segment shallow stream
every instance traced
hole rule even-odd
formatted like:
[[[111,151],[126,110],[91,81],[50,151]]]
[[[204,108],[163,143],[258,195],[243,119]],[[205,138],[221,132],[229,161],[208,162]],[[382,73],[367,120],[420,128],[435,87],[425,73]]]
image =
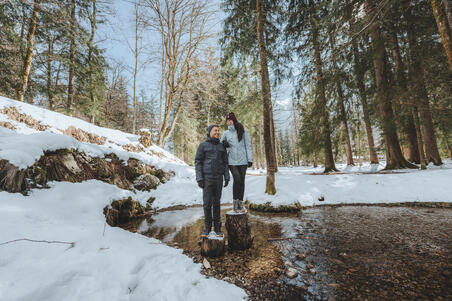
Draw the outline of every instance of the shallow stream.
[[[326,206],[305,209],[298,215],[290,214],[248,213],[254,239],[253,248],[245,251],[227,251],[223,258],[209,259],[212,269],[203,269],[204,274],[231,282],[245,289],[253,300],[398,300],[403,299],[452,300],[452,208],[358,206],[330,207]],[[149,219],[134,222],[124,226],[128,230],[159,239],[171,246],[181,248],[197,262],[202,262],[199,244],[203,223],[203,211],[201,206],[179,210],[173,210],[157,213]],[[295,278],[288,278],[288,270],[296,271]],[[225,212],[231,208],[223,208],[221,220],[225,221]]]

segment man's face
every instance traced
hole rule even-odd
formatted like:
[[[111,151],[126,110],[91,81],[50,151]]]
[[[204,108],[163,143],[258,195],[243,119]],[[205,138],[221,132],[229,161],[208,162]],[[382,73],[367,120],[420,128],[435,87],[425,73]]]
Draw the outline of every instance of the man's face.
[[[215,138],[219,139],[220,137],[220,131],[219,127],[213,127],[211,131],[210,132],[210,136],[211,138]]]
[[[232,126],[234,123],[231,119],[227,119],[226,122],[228,126]]]

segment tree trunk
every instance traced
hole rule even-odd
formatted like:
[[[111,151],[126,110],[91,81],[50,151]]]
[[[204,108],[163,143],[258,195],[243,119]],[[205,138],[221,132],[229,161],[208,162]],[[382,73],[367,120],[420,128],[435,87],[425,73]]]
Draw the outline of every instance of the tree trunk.
[[[72,115],[73,101],[73,97],[74,91],[73,82],[75,62],[75,24],[76,20],[75,19],[75,15],[76,7],[75,0],[71,0],[71,8],[70,31],[70,40],[69,63],[68,87],[67,104],[67,109],[68,113]]]
[[[402,104],[410,102],[406,100],[409,96],[406,80],[402,66],[402,61],[399,48],[397,34],[395,31],[394,25],[390,22],[390,41],[392,45],[392,54],[394,62],[395,82],[397,87],[394,100],[394,109],[399,121],[403,139],[408,142],[408,160],[419,164],[420,160],[417,142],[416,133],[413,116],[409,110],[403,110],[404,105]]]
[[[442,0],[442,5],[443,3],[444,8],[447,18],[449,26],[450,27],[452,27],[452,2],[451,4],[450,0]]]
[[[52,69],[53,49],[53,40],[49,32],[48,34],[48,46],[47,67],[47,85],[46,90],[48,98],[49,110],[54,110],[53,90],[52,83]]]
[[[138,33],[139,19],[138,21],[139,16],[138,9],[138,5],[135,1],[135,48],[134,55],[135,61],[133,77],[133,110],[132,131],[133,134],[136,134],[137,116],[136,94],[136,84],[138,69],[138,39],[139,41]]]
[[[408,162],[403,156],[400,146],[395,124],[390,95],[390,89],[388,77],[387,62],[387,57],[383,37],[382,37],[378,23],[374,23],[370,27],[371,45],[374,51],[373,58],[373,62],[375,71],[377,90],[377,97],[380,114],[381,122],[387,150],[387,160],[385,169],[412,168],[416,168],[416,166]],[[370,0],[367,0],[368,10],[372,9],[374,2]]]
[[[214,238],[204,237],[202,238],[201,247],[201,255],[207,257],[219,257],[223,255],[225,251],[225,243],[224,238],[220,238],[216,237]]]
[[[34,42],[34,38],[35,32],[37,25],[38,14],[40,9],[40,0],[34,0],[33,10],[28,30],[27,39],[27,50],[25,58],[22,72],[21,81],[18,87],[16,95],[17,100],[22,101],[24,100],[24,95],[27,88],[28,80],[30,73],[33,58]]]
[[[424,151],[423,146],[422,136],[421,134],[419,118],[418,111],[416,104],[413,101],[411,112],[413,117],[416,134],[418,149],[419,157],[420,159],[421,169],[426,169],[426,163]]]
[[[336,60],[334,54],[332,58],[333,60],[333,66],[335,73],[335,83],[338,97],[339,113],[342,126],[343,134],[346,143],[346,147],[347,165],[354,165],[352,148],[351,146],[351,142],[348,124],[347,121],[347,116],[345,108],[344,99],[344,95],[343,91],[339,77],[339,71]],[[333,35],[331,35],[330,38],[331,49],[334,53],[335,48]]]
[[[449,66],[452,73],[452,24],[449,24],[448,16],[445,9],[440,0],[431,0],[433,12],[442,41],[448,60]]]
[[[264,130],[265,150],[267,170],[266,189],[265,193],[273,195],[276,193],[275,180],[276,165],[277,161],[276,160],[274,132],[270,85],[265,44],[264,35],[264,25],[263,16],[265,13],[260,0],[256,0],[257,22],[257,30],[259,50],[260,62],[261,86],[262,91],[264,126]]]
[[[415,98],[414,103],[418,108],[420,116],[420,122],[422,126],[425,146],[426,158],[426,162],[432,162],[436,165],[441,165],[442,163],[437,144],[436,136],[431,113],[427,91],[425,85],[422,57],[418,50],[419,46],[417,42],[415,34],[412,29],[411,25],[412,17],[410,9],[409,7],[408,9],[404,10],[404,15],[407,22],[408,51],[409,55],[409,71],[410,81],[412,85],[411,96]]]
[[[89,77],[89,93],[92,106],[91,123],[95,124],[95,99],[94,95],[93,76],[93,60],[94,42],[94,38],[95,34],[96,26],[97,11],[96,0],[92,0],[92,15],[90,19],[91,27],[91,31],[88,43],[88,55]]]
[[[333,171],[337,171],[336,167],[334,162],[330,136],[329,115],[327,105],[322,67],[322,62],[320,54],[320,49],[319,45],[318,38],[317,20],[311,15],[312,36],[312,40],[314,51],[314,62],[316,71],[316,75],[318,91],[319,106],[321,111],[321,119],[322,133],[324,152],[325,166],[324,173]],[[310,2],[312,6],[312,0]]]
[[[364,74],[365,73],[361,71],[362,67],[360,63],[358,47],[354,41],[352,45],[353,50],[354,60],[354,71],[358,90],[363,112],[363,118],[365,125],[369,151],[369,155],[371,164],[377,164],[379,163],[377,154],[375,148],[373,133],[367,104],[365,86],[363,80]]]
[[[226,212],[226,224],[228,243],[228,247],[232,250],[243,250],[251,248],[253,243],[253,238],[251,234],[251,229],[248,223],[248,217],[247,213],[241,214],[236,214],[232,211]]]

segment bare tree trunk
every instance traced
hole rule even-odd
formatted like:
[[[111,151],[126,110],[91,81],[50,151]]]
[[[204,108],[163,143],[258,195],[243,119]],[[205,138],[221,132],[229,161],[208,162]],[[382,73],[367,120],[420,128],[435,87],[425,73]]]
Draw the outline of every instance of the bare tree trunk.
[[[449,24],[448,16],[445,8],[442,4],[440,0],[431,0],[433,12],[437,25],[448,60],[451,72],[452,72],[452,24]]]
[[[274,133],[272,113],[271,94],[268,69],[265,43],[264,36],[264,26],[263,15],[265,15],[265,11],[263,11],[263,7],[260,0],[256,0],[257,24],[257,31],[259,51],[260,63],[261,84],[263,105],[264,129],[265,151],[267,166],[266,193],[269,194],[274,195],[276,192],[275,182],[276,160]]]
[[[353,156],[349,131],[347,120],[347,116],[345,108],[344,99],[344,95],[343,91],[338,74],[339,70],[337,64],[334,54],[332,58],[333,60],[333,67],[336,74],[335,79],[336,88],[337,90],[340,118],[342,125],[343,135],[345,139],[346,145],[346,149],[347,165],[354,165]],[[331,49],[334,53],[335,47],[334,37],[331,33],[330,38]]]
[[[418,149],[418,151],[420,159],[421,169],[426,169],[426,163],[424,151],[423,146],[422,136],[421,134],[419,118],[417,106],[414,102],[414,99],[413,102],[411,112],[413,117],[416,134]]]
[[[375,148],[373,133],[367,104],[365,86],[363,80],[364,74],[361,70],[358,47],[354,41],[352,45],[353,50],[354,62],[354,71],[356,79],[356,82],[359,93],[359,98],[361,102],[363,113],[363,118],[365,125],[369,151],[369,155],[371,164],[377,164],[379,163],[377,154]]]
[[[28,80],[30,73],[33,58],[34,42],[34,38],[35,32],[37,25],[38,14],[40,9],[40,0],[34,0],[33,10],[28,30],[27,39],[27,50],[25,58],[22,72],[21,81],[17,90],[16,96],[17,100],[22,101],[24,100],[24,95],[27,88]]]
[[[76,23],[75,17],[76,5],[75,0],[71,0],[71,9],[70,32],[70,40],[69,63],[69,69],[68,84],[67,107],[67,112],[72,115],[73,101],[73,97],[74,91],[73,82],[75,62],[75,21]]]
[[[400,121],[402,135],[408,142],[408,160],[416,163],[420,163],[415,127],[413,117],[410,111],[402,110],[404,103],[408,103],[405,99],[409,97],[408,89],[406,84],[406,80],[402,66],[402,61],[398,43],[397,34],[395,31],[394,25],[390,22],[390,41],[392,45],[392,54],[394,62],[395,80],[398,90],[394,99],[394,110]]]
[[[132,133],[135,134],[136,132],[137,119],[136,90],[136,84],[138,69],[138,58],[139,54],[138,49],[138,39],[139,41],[138,32],[139,20],[138,3],[136,2],[134,3],[135,9],[135,43],[134,58],[135,60],[133,78],[133,112],[132,129]]]
[[[318,95],[319,105],[321,112],[321,119],[322,133],[324,152],[325,166],[324,173],[333,171],[337,171],[334,161],[331,143],[330,130],[329,119],[329,115],[327,107],[327,101],[325,91],[325,85],[323,75],[322,66],[322,62],[320,54],[320,50],[318,38],[318,20],[313,16],[311,16],[310,19],[312,35],[312,40],[314,51],[314,62],[316,71],[316,75],[318,90]],[[310,0],[310,5],[313,6],[313,2],[314,1]]]
[[[410,26],[413,17],[412,17],[410,8],[407,8],[404,12],[405,18],[407,22],[408,51],[409,55],[409,69],[410,81],[412,84],[412,89],[411,93],[412,97],[417,98],[414,101],[419,111],[425,145],[426,157],[426,162],[432,162],[436,165],[441,165],[442,163],[437,144],[436,136],[431,113],[427,91],[425,85],[422,57],[418,50],[419,46],[416,40],[415,34]]]
[[[96,0],[92,0],[92,15],[90,18],[91,27],[91,31],[88,43],[88,54],[89,76],[89,89],[90,89],[89,93],[91,102],[94,107],[95,105],[94,89],[93,82],[93,62],[94,38],[95,34],[96,26],[97,11]],[[95,114],[94,109],[91,116],[91,123],[95,124]]]
[[[400,146],[395,124],[390,95],[390,89],[388,77],[387,62],[387,57],[383,37],[382,37],[378,23],[374,23],[370,28],[371,44],[374,51],[373,60],[375,71],[377,90],[377,97],[383,131],[388,155],[385,169],[410,168],[416,168],[416,166],[408,162],[403,156]],[[367,9],[371,10],[374,4],[372,0],[367,0]]]
[[[54,110],[53,90],[52,83],[52,70],[53,50],[53,38],[48,33],[48,46],[47,67],[47,86],[46,90],[48,98],[49,110]]]

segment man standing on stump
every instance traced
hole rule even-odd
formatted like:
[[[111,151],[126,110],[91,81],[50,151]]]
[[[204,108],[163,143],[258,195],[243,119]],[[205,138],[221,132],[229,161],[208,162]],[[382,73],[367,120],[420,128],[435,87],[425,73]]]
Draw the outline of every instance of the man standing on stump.
[[[210,125],[207,129],[207,139],[199,145],[196,153],[195,160],[196,180],[199,187],[203,189],[203,202],[205,222],[205,230],[202,232],[201,237],[207,237],[211,231],[212,223],[212,210],[213,212],[213,223],[216,236],[223,237],[224,235],[221,231],[220,200],[223,187],[223,177],[224,179],[224,188],[228,185],[230,178],[228,164],[228,156],[225,148],[220,141],[220,128],[216,125]]]

